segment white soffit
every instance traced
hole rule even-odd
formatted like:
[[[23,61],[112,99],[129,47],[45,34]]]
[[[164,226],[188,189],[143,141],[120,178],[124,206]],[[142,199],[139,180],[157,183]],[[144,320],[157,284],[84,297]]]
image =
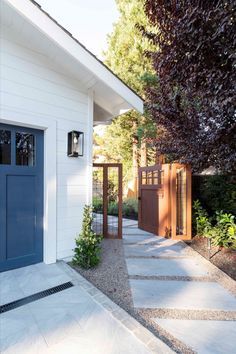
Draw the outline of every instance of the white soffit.
[[[5,4],[10,6],[28,22],[51,41],[58,47],[63,50],[67,57],[70,64],[70,70],[74,70],[76,78],[77,70],[82,68],[85,76],[90,79],[85,80],[84,84],[87,90],[92,90],[94,93],[94,99],[96,104],[94,109],[95,119],[98,122],[104,122],[130,109],[134,109],[143,114],[143,100],[131,89],[126,85],[101,62],[81,44],[68,32],[58,24],[35,3],[30,0],[0,0]]]

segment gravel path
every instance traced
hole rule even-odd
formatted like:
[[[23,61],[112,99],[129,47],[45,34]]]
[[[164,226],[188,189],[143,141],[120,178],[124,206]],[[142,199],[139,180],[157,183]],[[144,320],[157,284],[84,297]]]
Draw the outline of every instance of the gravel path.
[[[129,276],[126,264],[124,250],[125,240],[113,240],[105,239],[102,243],[102,260],[99,266],[90,270],[85,270],[78,267],[74,267],[76,270],[117,304],[124,309],[159,338],[172,348],[177,353],[190,354],[195,352],[189,347],[166,331],[154,321],[154,318],[172,319],[213,320],[236,320],[236,312],[203,310],[162,309],[152,309],[148,308],[142,309],[134,307],[132,297],[129,279],[145,279],[168,280],[174,280],[207,282],[218,282],[232,294],[236,295],[236,284],[232,279],[219,269],[209,262],[198,253],[188,246],[183,243],[183,247],[185,247],[189,256],[199,260],[209,271],[209,276],[205,277],[177,277],[149,276],[145,277],[139,276]]]
[[[102,244],[101,263],[95,268],[87,270],[80,268],[82,267],[73,266],[79,273],[87,279],[100,290],[105,294],[111,298],[115,303],[119,305],[123,308],[127,310],[133,307],[131,291],[129,284],[129,278],[128,274],[124,255],[123,244],[123,240],[119,240],[103,239]]]

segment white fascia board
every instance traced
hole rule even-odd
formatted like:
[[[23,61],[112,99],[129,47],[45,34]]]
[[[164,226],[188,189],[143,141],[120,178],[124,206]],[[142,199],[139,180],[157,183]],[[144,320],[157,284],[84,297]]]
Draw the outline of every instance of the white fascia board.
[[[38,29],[70,55],[74,58],[101,81],[125,100],[133,108],[143,114],[143,100],[130,89],[111,72],[91,54],[62,29],[51,19],[29,0],[2,0],[6,3],[13,7],[18,12]]]

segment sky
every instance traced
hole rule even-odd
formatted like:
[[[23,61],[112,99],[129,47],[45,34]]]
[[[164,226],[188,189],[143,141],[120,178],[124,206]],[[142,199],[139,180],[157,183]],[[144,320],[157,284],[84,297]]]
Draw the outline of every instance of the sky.
[[[112,29],[112,24],[117,21],[119,14],[114,0],[36,0],[42,7],[46,11],[64,27],[87,48],[94,54],[102,60],[102,51],[107,48],[107,34],[111,33]]]

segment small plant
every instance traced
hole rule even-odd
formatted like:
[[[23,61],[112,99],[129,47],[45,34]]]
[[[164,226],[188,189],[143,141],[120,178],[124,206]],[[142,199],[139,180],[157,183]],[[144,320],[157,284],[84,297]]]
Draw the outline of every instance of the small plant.
[[[196,220],[196,227],[197,235],[202,236],[204,236],[208,231],[211,227],[211,220],[208,216],[207,212],[203,208],[201,205],[199,200],[195,200],[193,205],[194,213]]]
[[[234,220],[236,218],[231,214],[227,214],[222,211],[218,212],[216,212],[216,224],[209,230],[208,231],[205,236],[211,238],[212,240],[213,245],[226,248],[236,248],[236,224]]]
[[[99,263],[100,259],[100,255],[101,247],[102,236],[99,236],[94,233],[92,229],[92,224],[93,220],[92,213],[92,207],[87,205],[84,208],[82,230],[77,239],[76,237],[76,242],[75,255],[73,259],[73,264],[81,266],[83,268],[87,269],[91,268],[95,266]]]
[[[223,211],[216,211],[214,218],[209,218],[207,213],[202,207],[199,201],[197,199],[194,203],[193,207],[196,219],[197,235],[206,237],[211,239],[213,245],[220,247],[229,248],[236,248],[236,227],[235,218],[232,214],[228,213],[224,213]]]

